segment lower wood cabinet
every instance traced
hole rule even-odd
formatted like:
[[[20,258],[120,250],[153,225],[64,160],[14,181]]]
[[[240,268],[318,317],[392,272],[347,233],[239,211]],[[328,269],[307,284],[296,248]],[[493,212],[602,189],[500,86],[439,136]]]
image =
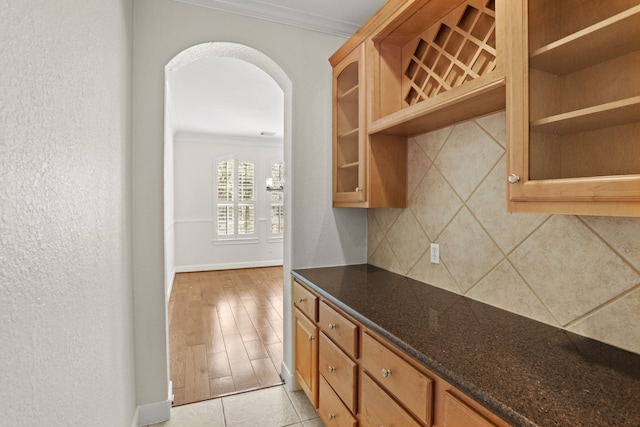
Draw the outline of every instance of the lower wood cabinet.
[[[294,280],[295,295],[305,295],[294,301],[293,315],[294,327],[294,370],[296,378],[318,412],[325,426],[348,427],[481,427],[508,427],[508,424],[404,353],[399,349],[343,312],[334,305]],[[307,317],[300,307],[306,307]]]
[[[294,331],[294,374],[304,392],[308,397],[315,408],[318,408],[318,327],[299,310],[295,307],[293,311]]]

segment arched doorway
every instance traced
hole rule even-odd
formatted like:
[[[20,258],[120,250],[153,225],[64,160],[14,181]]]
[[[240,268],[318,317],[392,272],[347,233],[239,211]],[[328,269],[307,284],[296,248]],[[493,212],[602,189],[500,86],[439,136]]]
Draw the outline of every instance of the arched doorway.
[[[272,78],[282,90],[284,97],[284,129],[282,143],[286,186],[284,192],[284,217],[283,254],[284,270],[289,272],[291,243],[290,236],[290,201],[291,188],[290,169],[286,165],[291,164],[291,114],[292,86],[289,78],[276,63],[260,52],[247,46],[232,43],[214,42],[194,46],[185,50],[174,57],[165,67],[165,114],[164,203],[165,227],[164,239],[165,243],[165,290],[167,302],[170,296],[173,280],[176,270],[175,254],[174,205],[174,143],[173,139],[174,131],[171,125],[171,114],[170,105],[166,100],[170,97],[169,76],[192,63],[209,58],[229,58],[239,61],[243,61],[257,67]]]

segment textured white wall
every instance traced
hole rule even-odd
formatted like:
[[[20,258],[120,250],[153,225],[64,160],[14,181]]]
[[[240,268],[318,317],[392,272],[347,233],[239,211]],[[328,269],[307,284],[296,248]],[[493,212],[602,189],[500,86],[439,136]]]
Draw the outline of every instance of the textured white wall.
[[[131,265],[129,172],[132,30],[132,0],[67,0],[63,2],[25,0],[0,2],[0,196],[0,409],[0,424],[8,426],[129,426],[135,418],[135,401]]]
[[[364,262],[366,258],[366,211],[331,209],[331,70],[327,59],[345,40],[341,38],[183,4],[167,0],[134,0],[134,34],[133,117],[133,238],[136,315],[136,352],[139,404],[166,399],[167,378],[165,308],[163,287],[163,221],[162,214],[164,67],[177,54],[192,46],[209,42],[229,42],[242,44],[259,50],[278,64],[290,78],[293,84],[291,167],[292,184],[290,237],[292,241],[289,265],[285,246],[285,267],[323,266]],[[285,348],[284,358],[287,363],[291,358],[290,348]],[[288,289],[285,293],[285,308],[289,300]],[[290,332],[285,330],[285,339]]]

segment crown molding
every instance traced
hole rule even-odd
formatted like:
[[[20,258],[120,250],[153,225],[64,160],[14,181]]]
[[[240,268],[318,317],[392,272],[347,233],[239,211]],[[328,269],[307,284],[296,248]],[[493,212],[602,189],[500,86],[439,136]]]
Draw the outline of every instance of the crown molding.
[[[361,26],[357,24],[323,16],[260,1],[254,0],[177,0],[183,3],[215,9],[245,16],[274,22],[338,36],[349,37]]]

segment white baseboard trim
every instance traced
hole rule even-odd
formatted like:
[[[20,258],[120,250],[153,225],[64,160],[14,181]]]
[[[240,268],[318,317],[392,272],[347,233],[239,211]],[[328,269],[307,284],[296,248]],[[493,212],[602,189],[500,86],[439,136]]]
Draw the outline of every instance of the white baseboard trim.
[[[173,285],[175,280],[176,273],[176,269],[174,268],[172,272],[171,277],[169,281],[167,290],[166,295],[166,300],[167,304],[168,304],[171,294]]]
[[[281,370],[280,375],[283,380],[288,391],[296,391],[301,389],[300,385],[283,360],[281,363]]]
[[[131,427],[140,427],[139,420],[139,411],[137,407],[136,408],[131,424]]]
[[[173,400],[172,385],[171,381],[169,382],[168,397],[167,401],[155,402],[150,404],[138,406],[137,410],[138,420],[138,427],[146,426],[152,424],[168,421],[170,419],[171,411],[171,404]]]
[[[283,266],[283,260],[279,260],[257,261],[229,263],[213,264],[192,265],[184,266],[175,266],[175,273],[223,270],[236,269],[253,268],[277,266]]]

